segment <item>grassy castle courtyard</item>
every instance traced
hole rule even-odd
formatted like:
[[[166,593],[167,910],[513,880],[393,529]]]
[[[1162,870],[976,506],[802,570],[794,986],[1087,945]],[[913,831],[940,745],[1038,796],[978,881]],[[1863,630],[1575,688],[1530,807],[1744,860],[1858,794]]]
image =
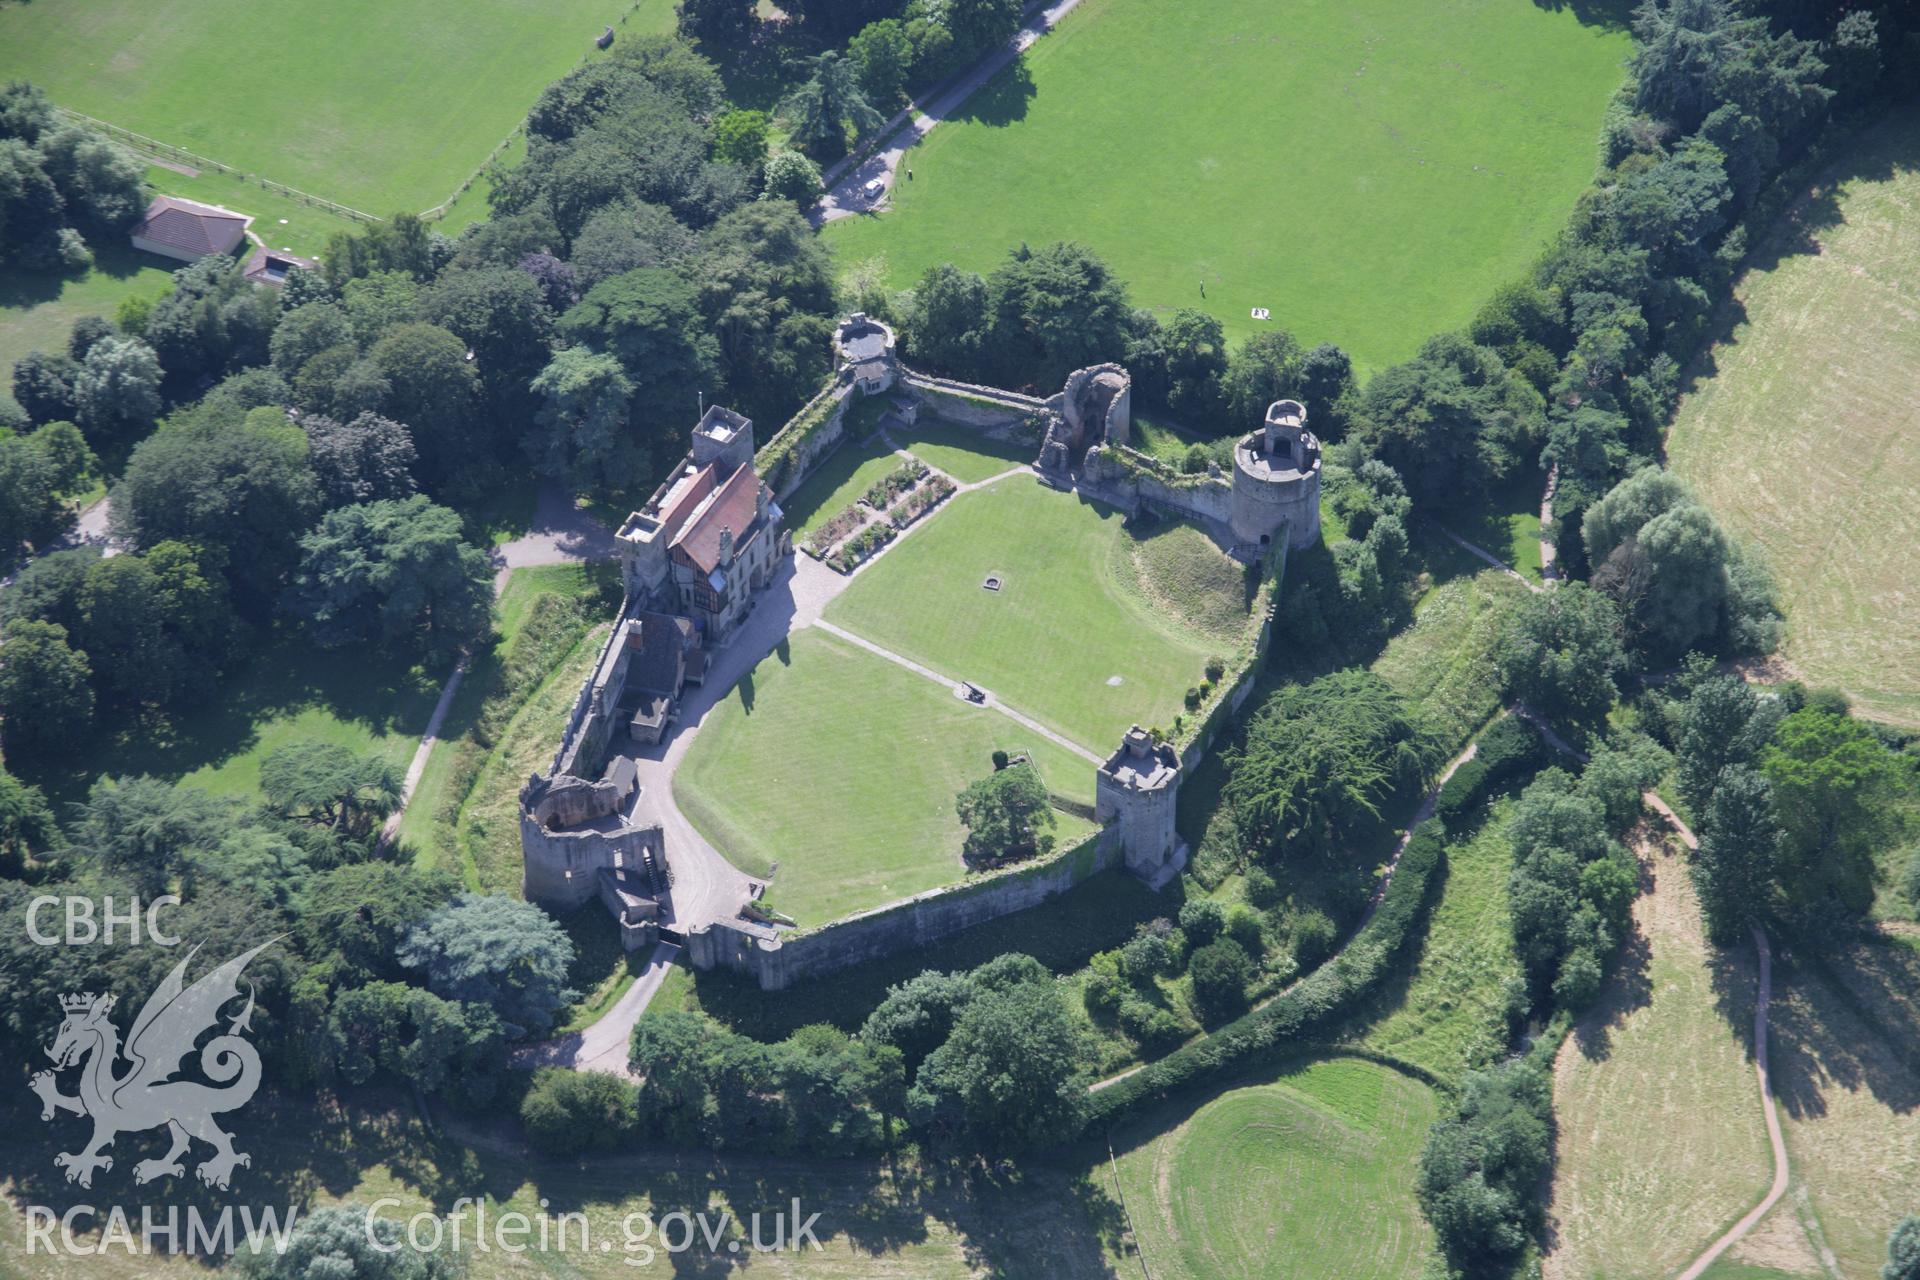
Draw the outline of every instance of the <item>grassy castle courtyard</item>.
[[[896,445],[965,483],[994,482],[953,497],[858,574],[826,609],[822,626],[801,628],[765,658],[712,711],[674,776],[674,799],[704,836],[741,869],[773,879],[770,903],[806,928],[959,881],[966,875],[955,795],[991,772],[993,751],[1028,752],[1057,799],[1055,839],[1069,844],[1095,829],[1070,809],[1092,805],[1095,765],[1135,721],[1170,728],[1211,657],[1230,660],[1254,639],[1246,572],[1198,529],[1178,522],[1129,529],[1117,511],[1009,471],[1018,447],[934,422],[839,448],[788,502],[797,530],[838,509],[898,460]],[[1013,714],[964,702],[952,690],[962,680],[980,685]]]

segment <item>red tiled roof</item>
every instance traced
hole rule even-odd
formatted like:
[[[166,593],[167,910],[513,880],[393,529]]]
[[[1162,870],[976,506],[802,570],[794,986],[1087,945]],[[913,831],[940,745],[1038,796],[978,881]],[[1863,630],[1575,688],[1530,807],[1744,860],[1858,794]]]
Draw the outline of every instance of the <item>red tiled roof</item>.
[[[761,485],[751,466],[740,466],[707,504],[677,536],[673,545],[703,572],[710,572],[718,566],[720,535],[723,529],[731,529],[737,546],[744,541],[746,532],[756,516]]]
[[[660,526],[670,540],[677,535],[680,527],[694,511],[698,505],[716,486],[716,472],[710,463],[703,467],[676,493],[670,495],[667,503],[659,515]]]
[[[134,236],[200,255],[206,255],[230,252],[242,239],[250,219],[234,212],[168,196],[159,196],[149,207],[143,219],[132,231]]]

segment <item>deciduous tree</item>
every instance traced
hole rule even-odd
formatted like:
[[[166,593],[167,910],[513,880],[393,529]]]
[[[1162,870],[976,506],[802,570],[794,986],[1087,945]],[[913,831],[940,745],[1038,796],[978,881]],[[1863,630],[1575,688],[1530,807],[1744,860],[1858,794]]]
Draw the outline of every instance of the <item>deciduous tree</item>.
[[[301,564],[290,589],[289,604],[312,623],[314,638],[325,646],[370,642],[401,651],[421,649],[439,658],[482,637],[491,623],[492,575],[484,554],[464,541],[458,515],[417,495],[411,498],[355,505],[328,512],[314,531],[301,539]]]
[[[24,620],[10,622],[0,636],[0,737],[10,752],[48,751],[63,752],[81,743],[89,733],[94,703],[90,666],[85,655],[69,647],[66,629],[54,623]]]

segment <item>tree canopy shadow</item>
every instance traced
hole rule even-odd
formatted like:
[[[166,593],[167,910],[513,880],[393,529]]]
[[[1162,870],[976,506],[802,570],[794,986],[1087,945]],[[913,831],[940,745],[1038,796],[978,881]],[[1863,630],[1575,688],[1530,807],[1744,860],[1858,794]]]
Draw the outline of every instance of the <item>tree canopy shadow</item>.
[[[1038,91],[1025,57],[1017,57],[963,103],[947,118],[996,127],[1004,127],[1024,120]]]
[[[1631,29],[1633,12],[1637,6],[1636,0],[1534,0],[1535,7],[1552,12],[1572,12],[1582,25],[1596,26],[1609,30],[1625,31]]]
[[[1750,276],[1772,272],[1790,258],[1822,254],[1825,235],[1847,224],[1841,198],[1851,184],[1889,181],[1899,173],[1920,168],[1920,131],[1911,127],[1912,108],[1895,108],[1880,122],[1863,131],[1833,162],[1824,168],[1772,224],[1756,238],[1733,285],[1712,316],[1698,350],[1682,372],[1681,392],[1692,393],[1718,374],[1718,348],[1732,341],[1749,317],[1740,294]]]
[[[1896,943],[1856,942],[1819,951],[1809,946],[1776,948],[1769,1032],[1770,1070],[1777,1099],[1790,1115],[1801,1120],[1826,1115],[1829,1090],[1866,1091],[1892,1111],[1905,1115],[1920,1108],[1920,959]]]
[[[79,284],[89,275],[100,275],[118,279],[130,278],[151,267],[170,267],[166,260],[134,249],[111,239],[104,239],[99,243],[88,243],[94,255],[93,266],[87,271],[30,270],[14,268],[0,271],[0,309],[26,308],[58,299],[69,286]]]

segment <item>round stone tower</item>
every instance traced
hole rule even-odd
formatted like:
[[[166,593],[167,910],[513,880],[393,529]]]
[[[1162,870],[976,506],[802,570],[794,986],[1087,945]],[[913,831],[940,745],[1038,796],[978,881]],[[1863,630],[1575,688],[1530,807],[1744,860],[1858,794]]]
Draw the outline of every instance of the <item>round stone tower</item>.
[[[1282,399],[1270,405],[1262,428],[1239,441],[1235,448],[1230,523],[1236,540],[1247,546],[1270,546],[1284,525],[1287,544],[1292,548],[1308,547],[1319,539],[1321,466],[1319,441],[1306,427],[1306,410],[1300,402]]]

